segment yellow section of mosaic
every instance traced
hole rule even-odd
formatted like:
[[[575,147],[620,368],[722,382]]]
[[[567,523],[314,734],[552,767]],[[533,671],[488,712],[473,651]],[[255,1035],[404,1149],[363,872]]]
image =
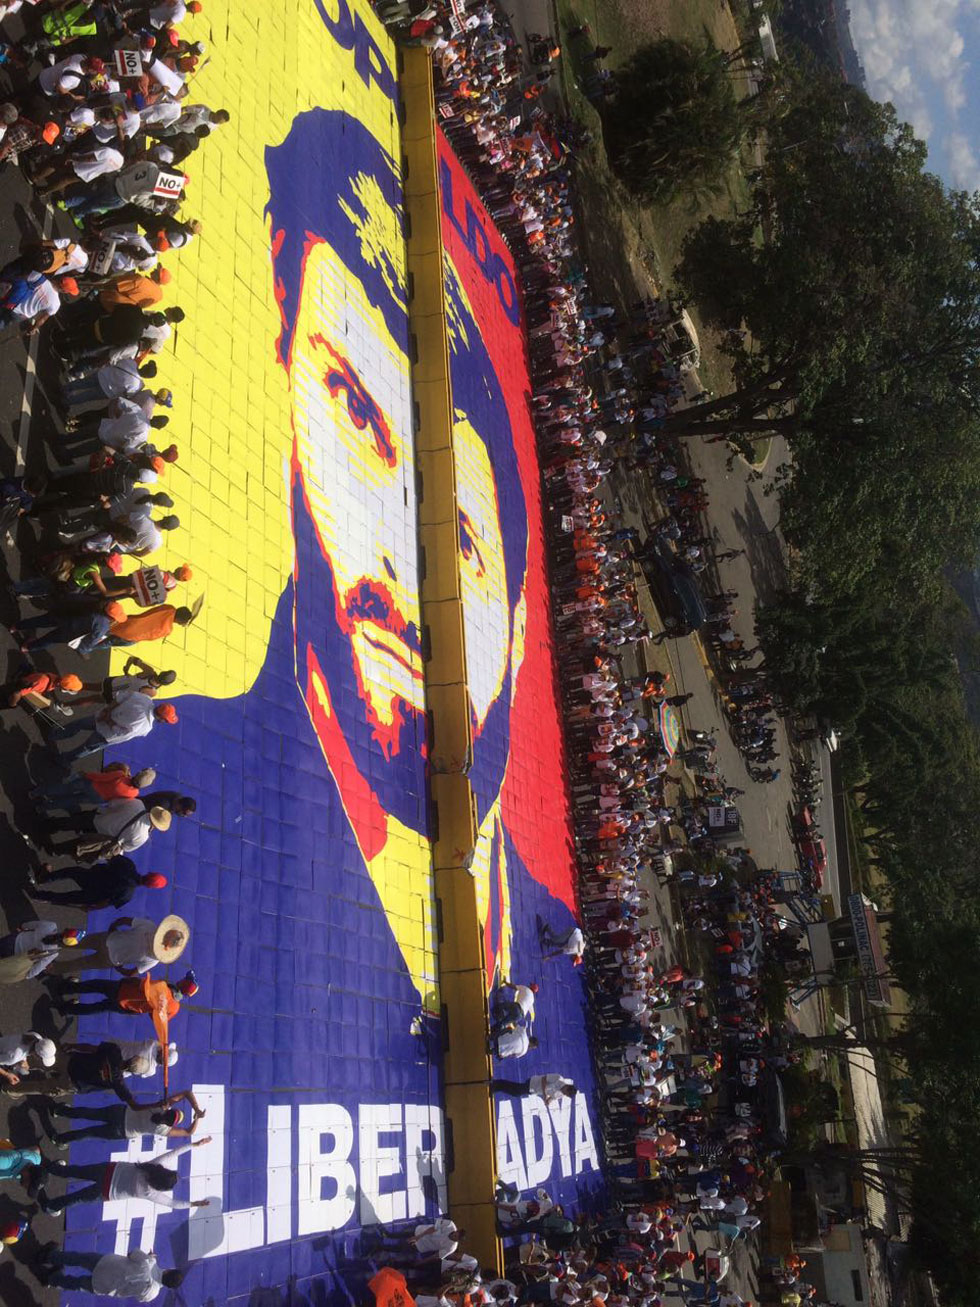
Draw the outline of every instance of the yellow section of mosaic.
[[[173,388],[174,404],[163,442],[177,442],[181,457],[160,486],[172,496],[181,524],[151,561],[168,567],[188,561],[195,571],[186,595],[207,594],[203,614],[191,628],[176,630],[166,643],[165,664],[178,672],[180,692],[225,698],[247,692],[263,665],[272,619],[293,565],[287,474],[292,439],[287,378],[275,355],[280,321],[274,293],[267,209],[266,146],[282,143],[296,115],[314,107],[343,110],[364,123],[396,160],[400,157],[397,123],[390,100],[356,73],[353,53],[336,42],[313,0],[282,0],[252,7],[237,0],[209,0],[203,13],[183,23],[182,35],[208,43],[206,61],[192,83],[189,101],[229,110],[232,120],[215,131],[185,163],[190,180],[182,218],[200,217],[205,229],[186,249],[164,256],[173,277],[165,304],[179,304],[188,315],[158,359],[159,383]],[[394,48],[367,5],[350,5],[394,67]],[[391,256],[403,268],[405,252],[399,248]],[[336,4],[323,0],[331,19],[337,16]]]
[[[172,596],[178,604],[206,594],[202,615],[187,629],[176,628],[163,646],[141,645],[134,652],[179,676],[174,694],[227,698],[248,693],[265,662],[272,621],[295,564],[289,497],[289,463],[293,439],[288,376],[276,354],[281,322],[274,289],[265,150],[284,142],[296,117],[313,107],[339,111],[364,124],[396,162],[402,154],[394,104],[379,85],[363,42],[365,32],[394,72],[396,50],[367,4],[357,0],[280,0],[252,6],[239,0],[208,0],[203,12],[182,24],[183,37],[207,42],[208,51],[187,100],[229,110],[231,122],[216,129],[184,165],[190,178],[181,218],[200,218],[204,231],[186,248],[163,257],[173,277],[163,305],[180,304],[187,316],[158,358],[159,381],[175,392],[169,425],[158,444],[177,443],[180,458],[157,487],[171,495],[180,524],[149,562],[170,568],[188,561],[194,579]],[[429,841],[390,817],[385,846],[367,865],[420,998],[429,1008],[437,1005],[437,971]],[[335,493],[322,545],[335,558],[343,552],[351,522],[365,510]],[[406,251],[393,226],[387,256],[404,284]],[[409,360],[397,357],[394,365],[404,411],[410,411]],[[339,284],[332,308],[343,319],[349,288]],[[418,623],[418,595],[407,595],[407,618]],[[114,670],[119,671],[129,649],[113,653]],[[414,458],[410,450],[405,474],[413,485]],[[345,30],[339,41],[329,25]]]

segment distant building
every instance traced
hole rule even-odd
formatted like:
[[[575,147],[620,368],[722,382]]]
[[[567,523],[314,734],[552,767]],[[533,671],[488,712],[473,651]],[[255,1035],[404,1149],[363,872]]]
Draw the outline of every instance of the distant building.
[[[764,62],[778,62],[779,57],[769,16],[765,13],[759,21],[758,32]]]
[[[823,1238],[822,1248],[818,1250],[806,1249],[804,1254],[807,1264],[802,1278],[816,1287],[818,1300],[840,1304],[844,1307],[862,1307],[870,1302],[870,1288],[865,1254],[860,1225],[853,1223],[832,1226]]]

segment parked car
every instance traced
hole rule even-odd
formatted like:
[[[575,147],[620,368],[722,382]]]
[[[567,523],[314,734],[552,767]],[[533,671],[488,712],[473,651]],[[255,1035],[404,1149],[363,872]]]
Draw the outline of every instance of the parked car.
[[[793,818],[794,838],[801,868],[812,873],[817,891],[821,889],[827,869],[826,845],[824,839],[818,835],[815,821],[809,806],[803,806]]]
[[[687,562],[676,555],[667,543],[658,541],[645,551],[641,559],[641,566],[652,596],[665,627],[672,634],[686,635],[699,629],[706,622],[707,612],[696,574]]]

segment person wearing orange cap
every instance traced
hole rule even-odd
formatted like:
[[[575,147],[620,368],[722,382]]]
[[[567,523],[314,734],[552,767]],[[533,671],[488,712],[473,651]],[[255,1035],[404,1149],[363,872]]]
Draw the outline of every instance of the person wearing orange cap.
[[[171,281],[171,274],[161,265],[146,277],[137,273],[125,273],[117,277],[106,287],[99,292],[98,298],[102,308],[109,309],[120,304],[129,304],[144,308],[150,308],[159,302],[163,295],[163,287]]]
[[[137,572],[133,572],[128,576],[120,578],[118,583],[107,587],[107,593],[110,597],[118,599],[137,597],[138,591]],[[193,575],[193,569],[187,564],[182,564],[172,571],[162,570],[161,575],[164,588],[167,592],[171,591],[180,583],[185,583],[191,580]],[[137,569],[141,572],[145,569]]]
[[[71,694],[78,693],[82,687],[81,679],[73,674],[61,676],[53,672],[44,672],[33,669],[26,669],[5,685],[0,686],[0,708],[15,708],[27,695],[34,694],[46,695],[58,690]]]
[[[679,1274],[683,1268],[694,1261],[696,1257],[695,1252],[688,1250],[684,1251],[669,1249],[661,1254],[657,1268],[658,1272],[665,1277]]]
[[[0,142],[0,163],[16,162],[20,154],[40,147],[53,145],[60,135],[60,129],[54,121],[47,121],[39,123],[29,119],[19,112],[10,102],[0,107],[0,124],[4,129]]]
[[[192,611],[185,607],[175,607],[169,604],[163,604],[113,622],[109,630],[109,642],[114,646],[119,646],[166,638],[171,632],[174,626],[188,626],[193,619]]]
[[[46,262],[39,270],[49,277],[54,277],[85,272],[89,266],[90,256],[82,244],[67,237],[55,237],[39,242],[33,247]]]
[[[101,750],[108,744],[117,744],[148,735],[157,722],[175,725],[179,718],[172,704],[154,702],[152,691],[136,690],[120,697],[97,713],[53,728],[49,732],[49,740],[53,741],[67,739],[80,732],[87,731],[88,735],[81,745],[62,757],[66,764]]]

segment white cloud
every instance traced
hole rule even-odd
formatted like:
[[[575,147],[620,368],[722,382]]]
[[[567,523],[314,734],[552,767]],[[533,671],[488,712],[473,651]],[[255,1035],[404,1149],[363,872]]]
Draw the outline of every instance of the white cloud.
[[[951,178],[955,186],[970,191],[980,190],[980,159],[967,137],[962,132],[952,132],[946,140],[946,151]]]
[[[977,16],[980,12],[980,0],[851,0],[851,29],[865,69],[870,93],[875,99],[892,101],[900,117],[910,122],[919,136],[940,138],[933,142],[944,152],[956,185],[965,185],[965,177],[976,178],[977,168],[973,148],[959,121],[962,114],[972,127],[978,116],[970,112],[970,64],[967,38],[978,39]]]

